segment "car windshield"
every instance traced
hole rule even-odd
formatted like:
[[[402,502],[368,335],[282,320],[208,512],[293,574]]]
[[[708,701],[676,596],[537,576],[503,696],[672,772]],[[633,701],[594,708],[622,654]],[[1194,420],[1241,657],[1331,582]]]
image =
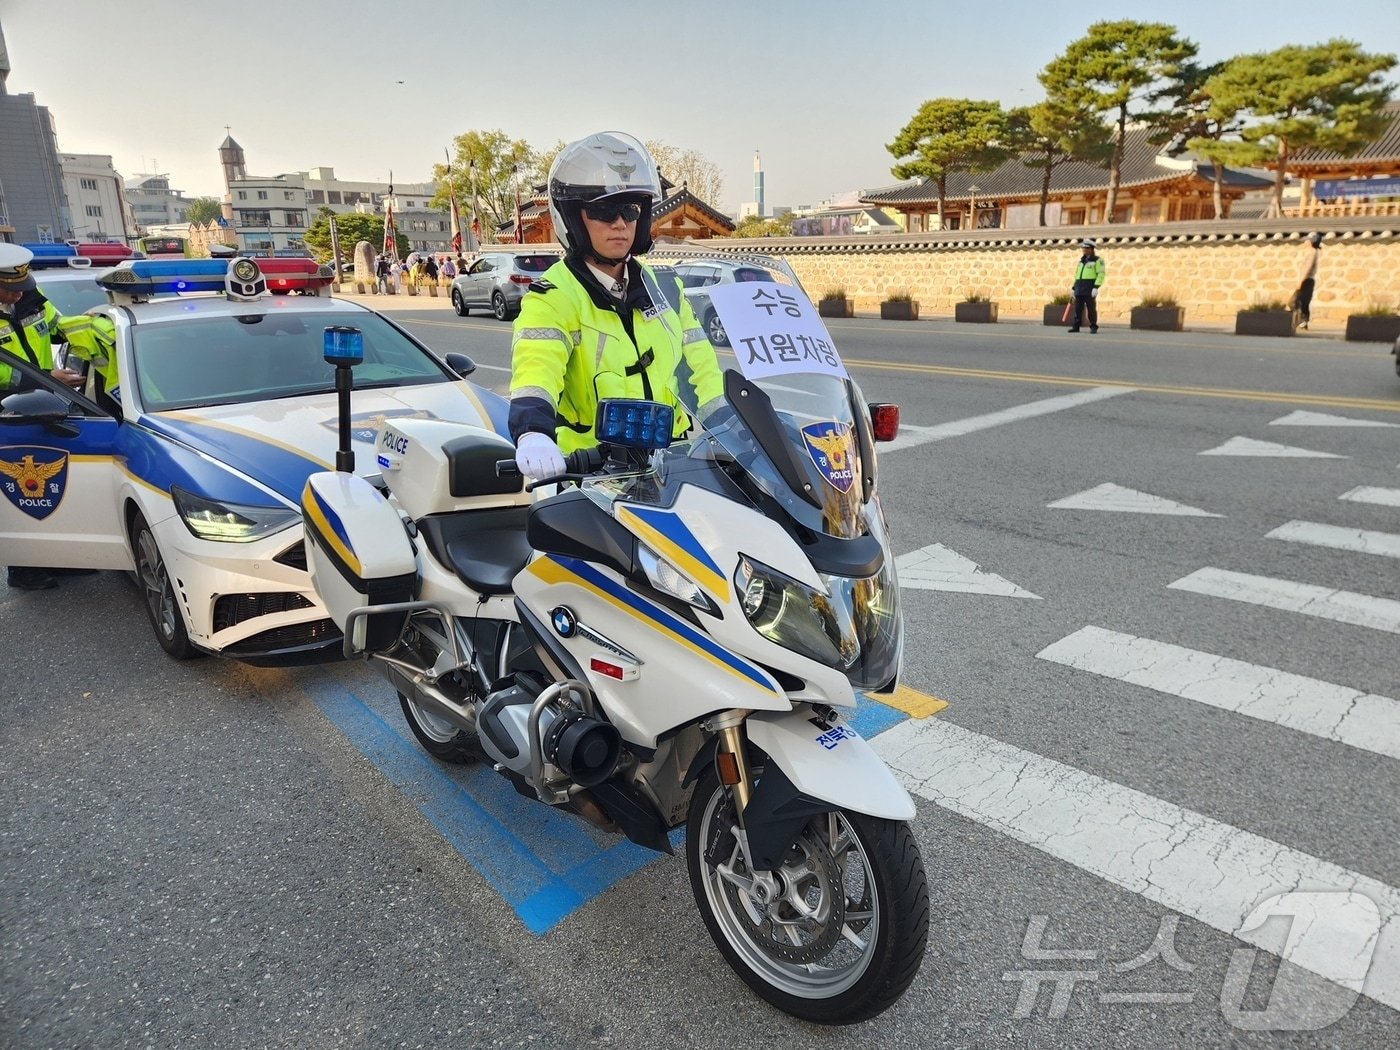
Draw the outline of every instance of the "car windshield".
[[[94,306],[104,305],[107,301],[106,293],[98,286],[95,275],[90,277],[52,281],[41,284],[40,291],[55,307],[63,316],[72,316],[81,315]]]
[[[138,324],[132,328],[132,356],[142,404],[151,412],[243,403],[333,392],[335,370],[323,360],[323,333],[327,326],[357,327],[363,334],[364,362],[355,368],[355,388],[394,387],[453,381],[453,377],[417,345],[381,317],[363,312],[299,314],[276,312]]]
[[[519,255],[514,257],[515,265],[517,269],[528,272],[544,272],[558,260],[559,256],[543,254],[534,254],[530,255]]]

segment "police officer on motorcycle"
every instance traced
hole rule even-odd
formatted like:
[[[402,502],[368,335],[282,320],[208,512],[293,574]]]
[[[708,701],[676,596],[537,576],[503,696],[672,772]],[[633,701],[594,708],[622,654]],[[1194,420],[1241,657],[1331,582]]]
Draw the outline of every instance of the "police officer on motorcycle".
[[[678,368],[686,365],[702,413],[722,403],[723,384],[715,352],[674,278],[662,278],[635,257],[651,249],[651,208],[662,199],[659,173],[647,149],[631,135],[604,131],[565,146],[549,172],[550,214],[565,255],[530,286],[515,323],[509,423],[521,473],[534,478],[553,478],[565,472],[564,453],[595,446],[594,421],[600,398],[640,398],[668,403],[675,408],[675,437],[685,433],[691,424],[678,395]]]

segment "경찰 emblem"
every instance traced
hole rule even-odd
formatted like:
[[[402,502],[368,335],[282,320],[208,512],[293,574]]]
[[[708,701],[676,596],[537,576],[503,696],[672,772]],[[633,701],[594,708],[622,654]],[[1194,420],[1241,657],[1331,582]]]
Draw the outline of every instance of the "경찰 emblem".
[[[801,429],[808,453],[825,480],[843,494],[849,492],[853,484],[854,476],[851,452],[851,430],[849,426],[833,421],[826,421],[807,425]]]
[[[0,449],[0,489],[13,505],[31,517],[41,521],[59,507],[66,488],[68,461],[68,454],[62,450],[42,447],[13,446]]]

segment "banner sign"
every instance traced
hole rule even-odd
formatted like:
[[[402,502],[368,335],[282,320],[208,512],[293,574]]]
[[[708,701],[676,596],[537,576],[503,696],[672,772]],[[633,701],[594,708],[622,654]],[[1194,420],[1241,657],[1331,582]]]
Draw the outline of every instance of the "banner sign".
[[[1388,177],[1386,178],[1342,180],[1320,180],[1313,185],[1313,196],[1319,198],[1375,198],[1400,196],[1400,177]]]

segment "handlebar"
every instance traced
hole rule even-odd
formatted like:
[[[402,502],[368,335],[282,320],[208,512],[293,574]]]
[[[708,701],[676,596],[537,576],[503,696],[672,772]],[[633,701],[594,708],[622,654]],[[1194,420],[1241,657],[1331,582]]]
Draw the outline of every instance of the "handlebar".
[[[584,448],[565,455],[566,472],[550,478],[536,479],[525,486],[527,492],[541,486],[566,481],[582,481],[598,471],[606,461],[604,453],[599,448]],[[513,478],[522,476],[515,459],[502,459],[495,462],[496,475],[500,478]]]

